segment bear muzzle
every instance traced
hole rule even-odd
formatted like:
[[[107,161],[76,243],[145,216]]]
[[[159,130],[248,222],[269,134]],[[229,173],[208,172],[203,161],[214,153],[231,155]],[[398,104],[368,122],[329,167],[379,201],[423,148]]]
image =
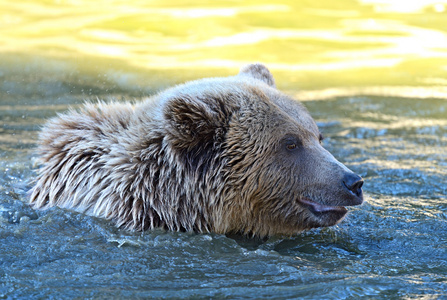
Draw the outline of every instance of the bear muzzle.
[[[325,203],[319,202],[308,197],[302,197],[298,200],[302,206],[306,207],[311,213],[317,217],[322,217],[331,215],[331,219],[340,220],[346,215],[347,211],[346,206],[353,206],[363,204],[363,194],[362,187],[364,182],[362,178],[354,173],[348,172],[342,176],[341,182],[338,186],[338,192],[333,195],[335,199],[327,199]],[[331,202],[335,203],[332,206]]]

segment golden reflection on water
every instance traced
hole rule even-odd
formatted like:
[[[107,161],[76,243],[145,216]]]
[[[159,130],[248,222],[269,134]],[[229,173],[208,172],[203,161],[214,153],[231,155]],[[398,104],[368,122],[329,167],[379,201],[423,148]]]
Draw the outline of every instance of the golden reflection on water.
[[[285,87],[294,90],[300,88],[308,92],[303,98],[344,95],[353,93],[394,94],[404,93],[421,97],[447,97],[446,85],[447,77],[447,1],[431,1],[401,0],[397,1],[363,0],[357,2],[342,0],[335,2],[326,0],[313,3],[305,1],[249,1],[239,4],[222,1],[203,2],[161,1],[48,1],[0,1],[0,54],[4,67],[8,58],[18,54],[61,63],[55,70],[65,72],[73,68],[81,72],[97,72],[121,79],[120,72],[129,77],[141,78],[150,70],[196,70],[198,75],[209,70],[221,69],[223,73],[233,73],[243,64],[255,61],[263,62],[284,81]],[[315,89],[324,92],[314,96]]]
[[[442,1],[434,0],[396,0],[390,1],[384,0],[380,1],[376,0],[360,0],[361,3],[374,5],[376,12],[387,12],[410,13],[418,13],[422,11],[427,7],[431,7],[433,9],[437,12],[443,12],[446,10],[445,5]]]

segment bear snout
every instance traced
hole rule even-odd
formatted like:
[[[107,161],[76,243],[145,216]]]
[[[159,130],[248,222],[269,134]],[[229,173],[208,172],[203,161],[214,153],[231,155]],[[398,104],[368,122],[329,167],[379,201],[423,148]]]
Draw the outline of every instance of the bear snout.
[[[362,187],[364,182],[362,178],[358,175],[354,173],[346,173],[343,178],[342,182],[345,190],[349,195],[350,201],[349,205],[358,205],[362,203],[363,201],[363,196]]]

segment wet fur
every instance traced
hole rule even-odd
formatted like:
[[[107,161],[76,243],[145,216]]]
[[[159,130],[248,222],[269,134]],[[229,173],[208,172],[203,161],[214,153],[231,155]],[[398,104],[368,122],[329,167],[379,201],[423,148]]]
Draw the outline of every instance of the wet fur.
[[[40,134],[38,154],[40,166],[35,185],[31,191],[31,206],[41,209],[57,206],[116,221],[117,226],[135,230],[146,230],[159,227],[175,231],[238,233],[262,237],[278,234],[292,235],[309,228],[333,225],[340,220],[318,219],[297,201],[299,197],[311,195],[323,202],[326,194],[335,194],[332,190],[324,185],[328,178],[341,171],[328,163],[316,174],[305,174],[306,165],[313,162],[312,154],[302,166],[290,164],[277,148],[282,132],[295,132],[310,150],[319,133],[315,123],[302,105],[279,92],[269,71],[262,65],[256,64],[244,67],[236,77],[205,79],[172,88],[137,104],[109,103],[87,104],[82,109],[62,114],[47,123]],[[324,191],[317,191],[307,187],[313,184],[318,187],[323,184]]]

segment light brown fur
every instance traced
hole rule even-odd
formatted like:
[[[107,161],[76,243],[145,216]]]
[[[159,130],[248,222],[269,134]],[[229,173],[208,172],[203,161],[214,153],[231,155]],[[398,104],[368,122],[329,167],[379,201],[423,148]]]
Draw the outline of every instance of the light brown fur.
[[[87,105],[79,111],[71,111],[48,121],[40,136],[39,161],[41,165],[35,185],[31,191],[31,203],[34,208],[62,207],[113,220],[121,227],[137,230],[146,230],[159,227],[176,231],[238,233],[263,237],[279,234],[292,235],[309,228],[334,225],[341,220],[346,212],[341,206],[361,204],[361,179],[341,164],[320,145],[318,128],[306,109],[299,103],[276,90],[272,75],[262,64],[245,66],[235,77],[203,79],[172,88],[135,105],[116,103]],[[289,149],[293,143],[298,144],[295,149]]]

